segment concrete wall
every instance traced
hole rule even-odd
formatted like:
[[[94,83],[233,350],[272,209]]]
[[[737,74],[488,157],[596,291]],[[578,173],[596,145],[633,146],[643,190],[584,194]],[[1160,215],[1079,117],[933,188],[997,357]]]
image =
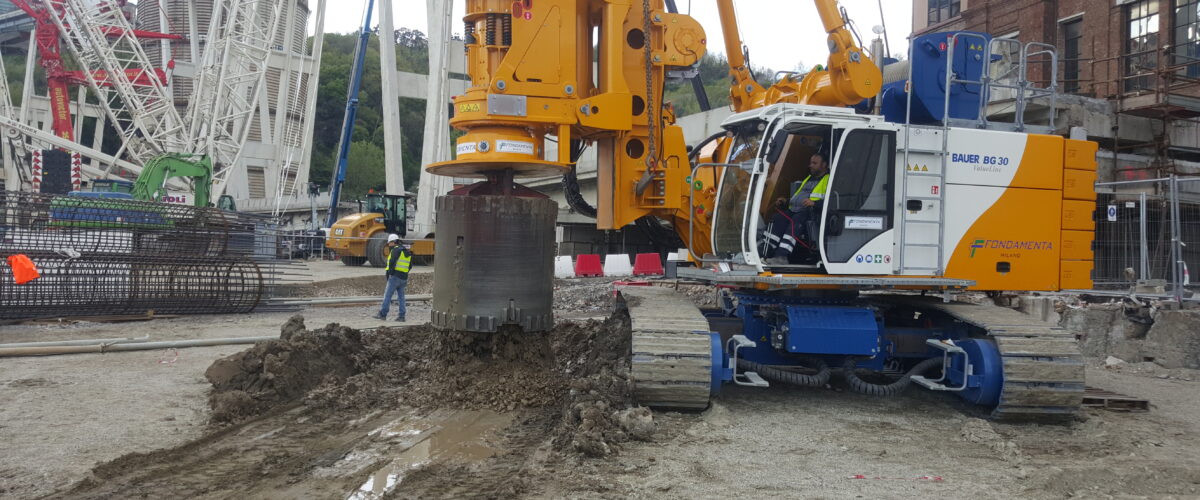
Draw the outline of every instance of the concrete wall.
[[[1083,307],[1066,309],[1059,325],[1080,336],[1082,352],[1087,356],[1102,358],[1112,356],[1129,363],[1152,362],[1162,367],[1172,369],[1177,368],[1200,369],[1200,310],[1161,310],[1151,313],[1128,308],[1120,304],[1088,304]]]

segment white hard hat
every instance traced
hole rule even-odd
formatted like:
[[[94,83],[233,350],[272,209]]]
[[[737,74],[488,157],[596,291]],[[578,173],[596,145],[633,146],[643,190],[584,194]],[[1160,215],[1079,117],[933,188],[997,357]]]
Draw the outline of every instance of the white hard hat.
[[[401,240],[399,236],[395,234],[389,234],[387,241],[389,243],[397,241]]]

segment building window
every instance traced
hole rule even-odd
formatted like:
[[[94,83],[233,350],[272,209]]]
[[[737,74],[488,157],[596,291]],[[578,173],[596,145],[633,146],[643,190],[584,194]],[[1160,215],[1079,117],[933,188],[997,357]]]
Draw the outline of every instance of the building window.
[[[1063,70],[1064,91],[1070,93],[1077,93],[1080,89],[1080,73],[1081,43],[1082,35],[1081,31],[1082,19],[1079,18],[1063,23],[1063,48],[1064,72]]]
[[[931,25],[945,21],[958,16],[960,11],[961,0],[928,0],[928,24]]]
[[[1200,77],[1200,0],[1175,0],[1174,19],[1174,36],[1172,54],[1172,65],[1180,67],[1179,74],[1190,77]]]
[[[1156,48],[1158,44],[1159,20],[1159,0],[1140,0],[1126,6],[1126,14],[1128,30],[1125,47],[1125,70],[1124,91],[1129,92],[1151,89],[1153,84],[1153,73],[1157,66]]]

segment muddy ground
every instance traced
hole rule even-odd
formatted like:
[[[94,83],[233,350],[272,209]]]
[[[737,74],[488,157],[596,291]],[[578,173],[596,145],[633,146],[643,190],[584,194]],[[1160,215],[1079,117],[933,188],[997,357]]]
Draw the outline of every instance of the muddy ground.
[[[368,319],[370,306],[304,310],[306,329],[293,322],[284,328],[285,341],[259,345],[140,352],[0,360],[0,497],[403,498],[519,497],[540,498],[702,498],[733,495],[789,498],[904,497],[1155,498],[1200,497],[1200,373],[1184,369],[1159,370],[1142,363],[1105,365],[1096,358],[1088,370],[1088,385],[1152,400],[1153,411],[1136,414],[1089,410],[1085,420],[1066,426],[995,424],[952,396],[911,389],[900,397],[881,399],[845,392],[836,377],[828,389],[726,387],[710,409],[702,413],[644,412],[630,408],[620,377],[621,320],[568,319],[544,337],[487,339],[437,333],[422,325],[429,311],[416,304],[405,327]],[[238,316],[213,316],[117,325],[77,325],[0,328],[0,342],[152,335],[156,339],[278,334],[290,313]],[[608,284],[567,281],[558,290],[578,318],[607,316]]]

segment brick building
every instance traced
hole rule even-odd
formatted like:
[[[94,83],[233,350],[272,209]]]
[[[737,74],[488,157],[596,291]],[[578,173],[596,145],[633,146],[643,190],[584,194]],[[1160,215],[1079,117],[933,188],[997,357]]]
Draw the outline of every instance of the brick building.
[[[1128,97],[1154,91],[1157,84],[1166,83],[1173,87],[1195,84],[1194,79],[1200,76],[1200,0],[914,0],[913,33],[962,29],[985,32],[998,37],[1017,38],[1024,42],[1038,41],[1056,45],[1063,60],[1058,69],[1062,91],[1104,98]],[[1129,103],[1138,107],[1154,103],[1146,98]],[[1161,82],[1168,73],[1174,76],[1170,82]]]
[[[1112,168],[1122,169],[1122,163],[1134,170],[1195,172],[1191,162],[1200,161],[1200,129],[1196,121],[1200,114],[1200,0],[913,0],[913,34],[954,30],[981,31],[996,37],[1048,43],[1057,47],[1060,60],[1056,68],[1059,91],[1081,97],[1063,100],[1061,127],[1083,126],[1091,138],[1112,152],[1148,157],[1145,165],[1133,166],[1139,158],[1120,163],[1114,155]],[[1031,64],[1030,79],[1045,82],[1049,75],[1049,64]],[[1115,180],[1153,173],[1114,175]],[[1085,98],[1103,99],[1101,104]]]

